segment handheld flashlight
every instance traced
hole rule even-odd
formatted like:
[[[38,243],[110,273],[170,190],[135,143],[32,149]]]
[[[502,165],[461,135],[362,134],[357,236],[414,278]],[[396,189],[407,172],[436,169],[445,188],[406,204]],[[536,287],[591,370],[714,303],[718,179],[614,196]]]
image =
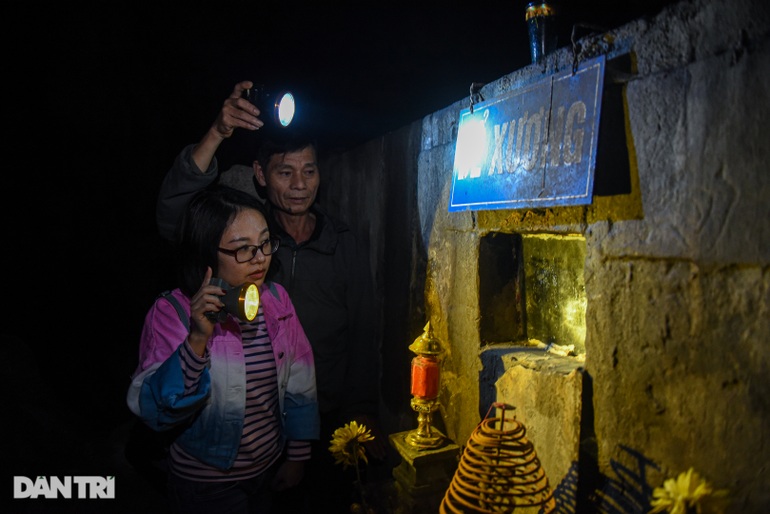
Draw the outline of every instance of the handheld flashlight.
[[[283,128],[288,127],[293,120],[296,110],[296,104],[294,96],[290,91],[282,91],[277,94],[268,93],[263,86],[256,86],[244,91],[244,96],[262,111],[268,114],[272,122]]]
[[[259,292],[256,284],[249,282],[243,284],[239,286],[232,286],[222,279],[214,277],[210,280],[210,284],[221,287],[226,293],[219,297],[225,305],[223,309],[218,312],[206,312],[205,314],[210,321],[215,322],[221,322],[225,321],[229,313],[243,321],[253,321],[256,317],[259,306]]]

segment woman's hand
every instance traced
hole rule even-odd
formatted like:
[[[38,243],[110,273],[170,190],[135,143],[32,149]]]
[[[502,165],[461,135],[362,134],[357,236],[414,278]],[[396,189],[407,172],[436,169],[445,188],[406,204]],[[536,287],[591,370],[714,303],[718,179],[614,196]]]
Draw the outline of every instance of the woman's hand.
[[[274,491],[282,491],[293,487],[299,484],[304,475],[304,461],[291,461],[285,460],[280,466],[270,485]]]
[[[208,267],[202,284],[200,288],[191,299],[190,306],[190,334],[188,340],[193,350],[198,355],[203,357],[207,343],[211,336],[216,322],[209,319],[206,315],[207,311],[217,313],[225,306],[219,297],[225,293],[219,286],[209,284],[213,273],[210,267]]]

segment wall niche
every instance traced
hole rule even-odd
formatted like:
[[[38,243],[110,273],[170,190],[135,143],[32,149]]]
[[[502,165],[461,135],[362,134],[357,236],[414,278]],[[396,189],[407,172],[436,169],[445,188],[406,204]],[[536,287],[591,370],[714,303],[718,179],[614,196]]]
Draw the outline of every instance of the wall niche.
[[[479,249],[480,335],[483,346],[498,344],[511,344],[527,346],[557,345],[576,355],[585,353],[585,316],[586,302],[584,278],[584,265],[586,253],[585,238],[579,235],[543,234],[513,234],[494,232],[481,237]]]

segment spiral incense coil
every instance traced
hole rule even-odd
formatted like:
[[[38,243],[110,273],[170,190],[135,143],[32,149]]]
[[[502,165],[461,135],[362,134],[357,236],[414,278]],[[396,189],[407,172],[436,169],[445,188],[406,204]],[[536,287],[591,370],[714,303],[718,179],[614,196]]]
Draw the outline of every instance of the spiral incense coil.
[[[444,497],[440,507],[440,514],[473,512],[484,513],[506,513],[527,507],[542,507],[542,512],[551,513],[555,506],[552,492],[533,445],[525,436],[526,428],[514,419],[505,419],[505,409],[501,417],[485,418],[473,432],[463,453],[457,470]],[[496,424],[502,425],[502,429],[495,428]]]

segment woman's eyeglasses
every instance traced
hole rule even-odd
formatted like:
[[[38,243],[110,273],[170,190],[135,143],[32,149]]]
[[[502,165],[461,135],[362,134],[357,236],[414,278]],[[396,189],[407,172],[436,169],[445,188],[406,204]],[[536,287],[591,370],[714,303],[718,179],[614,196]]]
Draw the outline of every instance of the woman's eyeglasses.
[[[271,238],[258,245],[246,245],[233,250],[222,248],[217,248],[221,252],[233,256],[238,263],[243,263],[248,262],[255,258],[258,250],[265,256],[273,254],[278,248],[281,240],[277,238]]]

